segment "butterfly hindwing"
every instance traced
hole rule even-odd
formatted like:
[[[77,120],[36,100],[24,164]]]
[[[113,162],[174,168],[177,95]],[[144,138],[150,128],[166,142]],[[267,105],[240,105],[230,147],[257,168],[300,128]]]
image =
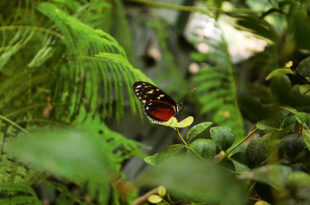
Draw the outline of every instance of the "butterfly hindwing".
[[[149,118],[157,122],[163,122],[167,121],[173,116],[176,114],[176,108],[177,106],[174,100],[168,95],[160,89],[157,87],[149,83],[140,81],[135,83],[134,82],[133,89],[135,94],[143,106],[144,111]]]
[[[170,104],[166,103],[162,101],[153,101],[151,100],[146,103],[143,108],[148,117],[157,122],[163,122],[167,121],[176,114],[173,106]]]

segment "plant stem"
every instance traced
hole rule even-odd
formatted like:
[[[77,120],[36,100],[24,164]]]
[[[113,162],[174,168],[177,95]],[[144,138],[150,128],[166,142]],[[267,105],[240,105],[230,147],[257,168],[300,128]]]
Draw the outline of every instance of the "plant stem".
[[[185,146],[185,148],[189,150],[199,158],[199,159],[203,160],[203,158],[193,149],[192,149],[191,145],[184,140],[179,131],[178,128],[175,128],[176,131],[180,139],[181,139]]]
[[[257,128],[254,129],[247,135],[243,138],[237,143],[232,147],[228,149],[227,150],[225,154],[222,158],[217,161],[218,162],[219,162],[228,157],[230,153],[234,150],[246,140],[259,129]]]

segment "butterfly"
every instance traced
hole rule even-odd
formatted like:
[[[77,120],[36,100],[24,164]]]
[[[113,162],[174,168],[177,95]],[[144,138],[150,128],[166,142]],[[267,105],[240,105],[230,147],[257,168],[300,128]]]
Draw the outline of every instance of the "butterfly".
[[[178,104],[176,104],[174,100],[168,95],[159,88],[149,83],[141,81],[139,81],[134,83],[133,88],[134,93],[141,103],[143,107],[143,109],[148,118],[155,122],[162,123],[167,121],[172,117],[176,115],[179,111],[183,109],[183,105],[182,103]]]

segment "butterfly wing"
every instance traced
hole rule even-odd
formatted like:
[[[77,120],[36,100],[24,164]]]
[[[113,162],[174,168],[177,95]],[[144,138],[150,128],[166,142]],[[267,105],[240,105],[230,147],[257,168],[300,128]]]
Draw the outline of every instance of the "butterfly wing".
[[[175,111],[171,104],[168,104],[162,101],[150,101],[146,103],[143,108],[147,116],[152,120],[156,122],[163,122],[167,121],[172,117],[175,115]]]
[[[163,122],[167,121],[173,116],[176,114],[176,108],[177,106],[174,100],[168,95],[160,89],[157,87],[149,83],[140,81],[135,83],[134,82],[133,89],[135,94],[143,106],[144,111],[148,117],[155,121],[159,122]]]

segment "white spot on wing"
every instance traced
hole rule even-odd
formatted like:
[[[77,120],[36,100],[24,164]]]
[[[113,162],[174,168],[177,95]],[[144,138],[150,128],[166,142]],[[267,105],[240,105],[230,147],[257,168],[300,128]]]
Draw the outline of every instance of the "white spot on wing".
[[[145,104],[146,102],[146,100],[142,100],[142,103]]]
[[[135,87],[138,88],[139,88],[143,85],[139,85],[137,86]]]
[[[139,90],[140,89],[136,89],[135,92],[138,92]]]
[[[146,110],[149,110],[149,107],[146,107]]]
[[[140,95],[138,98],[141,99]]]
[[[151,94],[155,91],[153,90],[151,90],[147,92],[147,94]]]

